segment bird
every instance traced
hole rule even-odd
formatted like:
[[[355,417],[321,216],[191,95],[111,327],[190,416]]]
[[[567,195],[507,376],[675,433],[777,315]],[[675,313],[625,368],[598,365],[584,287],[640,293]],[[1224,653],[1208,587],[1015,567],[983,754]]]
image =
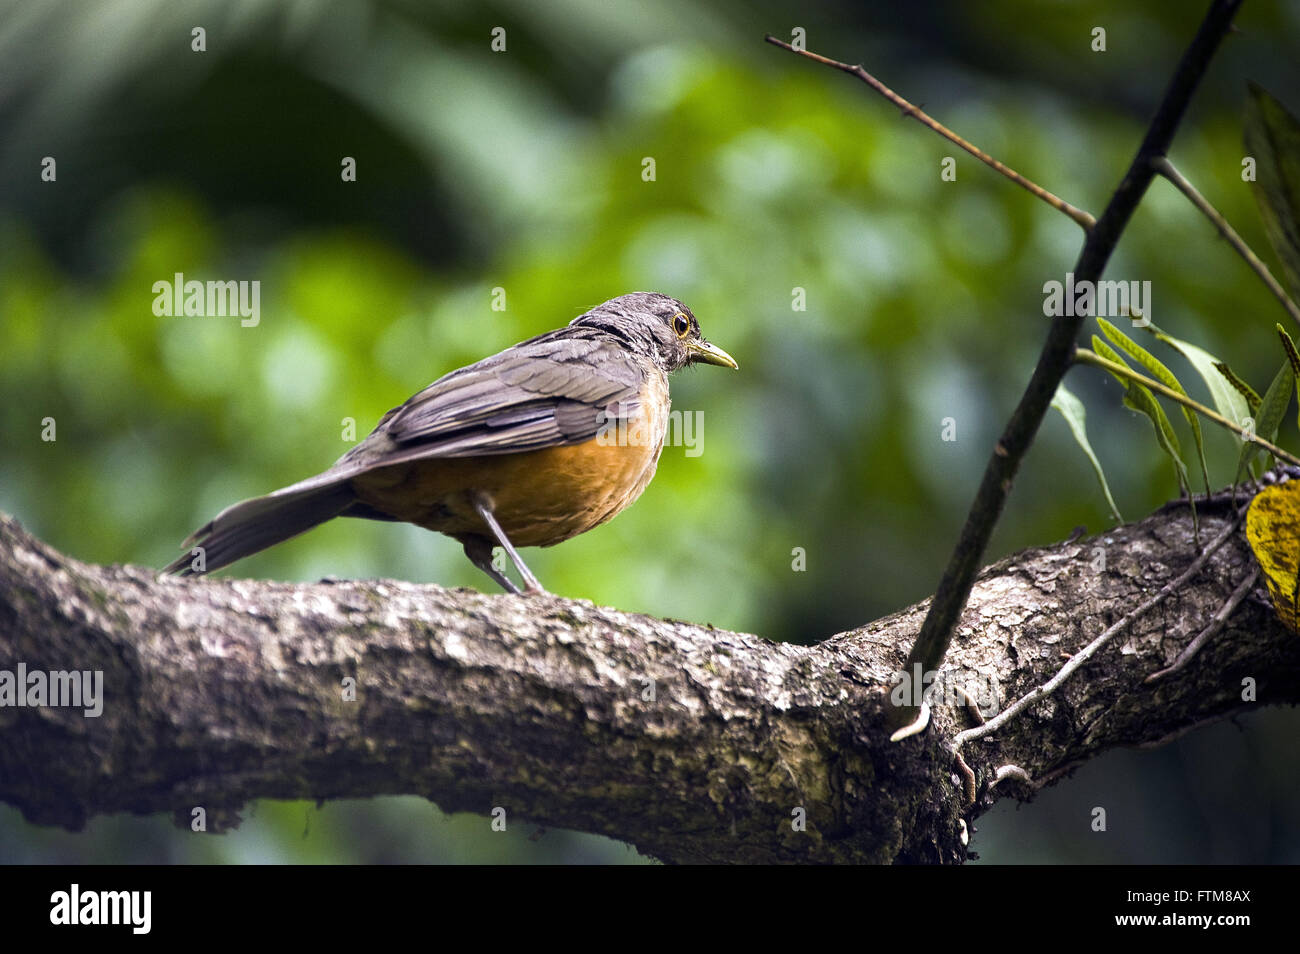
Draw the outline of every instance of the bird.
[[[739,370],[735,358],[703,337],[697,318],[683,302],[661,293],[635,292],[604,301],[558,329],[533,337],[443,376],[385,414],[372,432],[324,472],[266,495],[232,504],[183,542],[187,551],[161,571],[165,574],[200,576],[291,538],[338,516],[410,523],[457,539],[470,561],[510,594],[546,593],[518,553],[519,547],[555,545],[609,521],[639,497],[654,475],[668,427],[670,404],[668,374],[693,364],[708,364]],[[493,547],[503,547],[524,584],[522,589],[493,564]]]

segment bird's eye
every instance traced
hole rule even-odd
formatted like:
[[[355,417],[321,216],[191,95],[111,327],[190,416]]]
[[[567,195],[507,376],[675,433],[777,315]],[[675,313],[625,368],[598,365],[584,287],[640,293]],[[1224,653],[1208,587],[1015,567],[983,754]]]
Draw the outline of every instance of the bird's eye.
[[[685,314],[679,312],[674,316],[673,323],[673,327],[679,338],[684,338],[689,331],[691,326],[689,320]]]

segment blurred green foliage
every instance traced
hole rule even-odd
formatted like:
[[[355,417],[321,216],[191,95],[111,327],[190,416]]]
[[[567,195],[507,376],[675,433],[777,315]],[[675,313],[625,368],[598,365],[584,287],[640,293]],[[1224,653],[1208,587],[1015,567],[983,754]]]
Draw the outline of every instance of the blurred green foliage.
[[[164,565],[188,532],[228,504],[319,472],[346,450],[345,420],[363,437],[386,410],[441,374],[571,319],[593,304],[632,290],[660,290],[685,300],[742,371],[685,371],[673,380],[674,407],[704,412],[703,455],[666,447],[656,478],[640,502],[609,525],[527,559],[548,588],[570,597],[809,643],[924,598],[937,580],[993,442],[1034,363],[1044,330],[1042,285],[1070,270],[1082,240],[1078,227],[898,113],[855,81],[762,43],[804,25],[810,49],[866,65],[889,85],[995,156],[1075,204],[1100,214],[1200,13],[1198,4],[1136,9],[1120,2],[832,5],[794,15],[775,4],[673,2],[249,4],[64,1],[0,7],[0,508],[79,560]],[[0,808],[0,860],[606,860],[637,857],[614,842],[562,833],[494,840],[476,815],[443,821],[419,799],[342,806],[260,803],[244,829],[220,839],[194,839],[163,820],[98,819],[84,836],[35,829]],[[1275,303],[1172,186],[1154,183],[1106,276],[1153,281],[1155,322],[1221,357],[1261,390],[1277,366]],[[1104,854],[1069,807],[1038,819],[1072,834],[1030,843],[1035,822],[1022,812],[973,845],[995,860],[1299,860],[1297,806],[1282,775],[1296,772],[1294,747],[1263,757],[1267,728],[1247,732],[1241,781],[1217,803],[1187,806],[1183,834],[1125,835],[1119,854]],[[1242,165],[1241,112],[1248,77],[1286,98],[1297,87],[1295,5],[1248,4],[1176,141],[1174,162],[1271,263]],[[226,570],[226,574],[306,581],[330,574],[492,587],[451,541],[408,526],[337,521]],[[989,558],[1109,525],[1105,500],[1063,420],[1050,416],[1025,466]],[[1089,433],[1123,512],[1143,514],[1178,490],[1145,422],[1120,406],[1121,387],[1087,368],[1068,379],[1088,408]],[[261,320],[154,317],[152,284],[185,277],[261,281]],[[1232,438],[1211,428],[1205,433],[1212,480],[1226,484],[1236,463]],[[1236,817],[1264,811],[1277,821],[1269,832],[1238,834]],[[1161,356],[1203,401],[1190,365],[1172,351]],[[57,157],[58,182],[39,181],[39,161]],[[1089,50],[1093,26],[1108,28],[1107,53]],[[491,27],[507,28],[507,52],[489,50]],[[190,50],[192,26],[207,28],[207,53]],[[1215,825],[1212,856],[1188,845]],[[342,157],[357,158],[357,182],[340,181]],[[940,161],[956,156],[957,181],[940,181]],[[1178,771],[1148,763],[1154,789]],[[57,442],[39,439],[44,417],[57,421]],[[793,548],[806,548],[807,572],[791,571]],[[946,417],[956,418],[957,441],[939,439]],[[506,292],[507,311],[490,309],[494,287]],[[656,180],[642,181],[643,157],[655,158]],[[792,310],[793,289],[806,291],[807,311]]]

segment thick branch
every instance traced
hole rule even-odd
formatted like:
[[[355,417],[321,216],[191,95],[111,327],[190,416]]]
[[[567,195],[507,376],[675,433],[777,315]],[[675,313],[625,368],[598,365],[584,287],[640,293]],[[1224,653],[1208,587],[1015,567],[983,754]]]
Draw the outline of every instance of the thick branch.
[[[211,829],[253,797],[329,799],[415,792],[451,811],[506,811],[508,821],[605,833],[669,861],[961,861],[958,817],[974,818],[1000,796],[1026,797],[1029,789],[1010,780],[990,789],[996,768],[1013,762],[1041,782],[1113,746],[1152,743],[1203,721],[1254,707],[1241,699],[1241,678],[1256,678],[1260,703],[1300,702],[1300,644],[1277,621],[1260,586],[1238,606],[1219,635],[1186,668],[1147,688],[1141,680],[1172,662],[1255,566],[1243,539],[1233,536],[1189,585],[1122,635],[1055,695],[962,752],[976,774],[978,803],[969,810],[948,741],[971,723],[962,707],[938,705],[930,730],[901,744],[889,744],[887,690],[928,607],[924,603],[809,648],[552,597],[520,598],[385,581],[293,585],[242,580],[161,581],[147,568],[89,566],[59,554],[0,516],[0,670],[102,670],[105,702],[97,719],[70,708],[0,708],[0,796],[35,822],[75,828],[99,813],[171,811],[187,824],[193,807],[205,807]],[[1050,677],[1071,653],[1191,563],[1194,553],[1186,511],[1177,508],[1099,537],[1021,553],[988,569],[975,587],[945,674],[985,677],[1003,706]],[[1202,527],[1217,534],[1228,512],[1205,504]],[[344,701],[345,678],[356,678],[356,701]],[[801,808],[808,830],[793,830]]]

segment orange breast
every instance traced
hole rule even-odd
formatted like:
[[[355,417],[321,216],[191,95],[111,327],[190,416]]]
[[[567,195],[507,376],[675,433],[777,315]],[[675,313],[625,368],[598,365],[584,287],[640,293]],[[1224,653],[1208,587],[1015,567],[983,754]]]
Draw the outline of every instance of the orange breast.
[[[400,519],[453,536],[465,534],[491,535],[471,505],[475,494],[486,495],[503,530],[516,546],[550,546],[600,525],[636,500],[653,477],[666,433],[668,405],[666,380],[651,374],[653,385],[643,397],[641,416],[586,443],[507,455],[423,460],[378,468],[352,479],[354,489],[362,502]]]

